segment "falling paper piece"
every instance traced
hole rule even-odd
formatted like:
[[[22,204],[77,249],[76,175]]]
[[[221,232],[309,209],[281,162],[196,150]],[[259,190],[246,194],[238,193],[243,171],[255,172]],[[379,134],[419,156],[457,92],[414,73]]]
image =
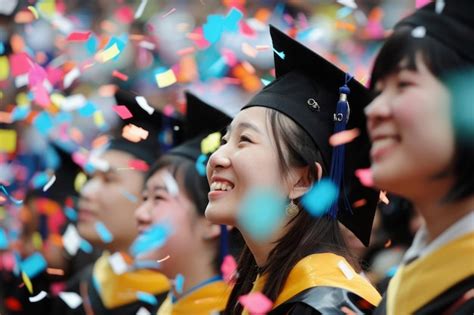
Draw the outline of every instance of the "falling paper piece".
[[[113,238],[113,236],[107,228],[102,222],[97,222],[96,221],[95,226],[96,231],[101,239],[104,243],[108,243],[112,242]]]
[[[80,295],[74,292],[61,292],[60,291],[59,296],[71,309],[75,309],[82,303],[82,299]]]
[[[42,190],[44,191],[42,192],[45,192],[53,185],[56,180],[56,176],[54,174],[50,179],[44,186]]]
[[[0,250],[4,250],[8,248],[8,240],[5,232],[3,228],[0,227]]]
[[[33,278],[39,274],[47,268],[47,263],[44,257],[38,252],[36,252],[24,260],[20,262],[20,268],[29,278]]]
[[[77,192],[80,192],[82,188],[86,182],[87,180],[87,176],[85,173],[81,172],[77,174],[75,179],[74,182],[74,187]]]
[[[136,293],[137,299],[143,302],[147,303],[151,305],[155,305],[157,304],[157,300],[155,296],[149,293],[141,291],[137,291]]]
[[[272,308],[273,304],[271,300],[266,297],[265,295],[260,292],[254,292],[249,294],[240,296],[238,300],[250,314],[265,314],[269,312]]]
[[[161,73],[156,74],[155,77],[158,87],[161,88],[167,87],[173,85],[177,80],[175,75],[172,69],[170,69],[166,71]]]
[[[316,184],[308,193],[304,195],[301,202],[305,208],[311,215],[320,217],[326,214],[329,210],[332,204],[338,200],[339,190],[336,186],[331,180],[327,178],[323,178],[318,182]]]
[[[233,278],[236,274],[237,268],[237,264],[234,257],[232,255],[228,255],[224,257],[221,267],[221,271],[223,278],[225,282],[231,282]]]
[[[142,96],[136,96],[135,99],[139,106],[144,110],[150,115],[154,113],[153,112],[156,110],[151,106],[149,105],[146,99]]]
[[[374,185],[372,174],[372,170],[369,168],[365,169],[359,169],[355,171],[355,175],[357,176],[359,180],[362,184],[363,185],[367,187],[373,187]]]
[[[140,254],[145,253],[163,246],[169,236],[171,232],[170,227],[167,225],[162,223],[158,223],[153,225],[143,233],[138,236],[130,248],[130,252],[132,256],[136,257]]]
[[[33,296],[29,297],[29,301],[33,303],[38,302],[45,298],[47,295],[48,294],[44,291],[39,292],[36,296]]]
[[[329,142],[331,146],[336,146],[348,143],[352,141],[357,137],[360,135],[360,130],[356,128],[349,130],[345,130],[334,134],[329,138]]]
[[[145,172],[149,170],[149,166],[146,162],[142,160],[135,159],[130,161],[129,160],[128,166],[136,170]]]
[[[79,68],[75,67],[72,70],[67,73],[64,77],[63,85],[65,89],[69,88],[74,81],[75,80],[80,76],[80,73]]]
[[[445,6],[445,0],[436,0],[435,8],[435,12],[438,14],[441,14]]]
[[[129,110],[125,105],[117,105],[112,107],[112,109],[119,115],[121,119],[127,119],[133,117],[132,113]]]
[[[247,231],[254,240],[258,241],[266,241],[282,223],[285,217],[285,202],[281,195],[269,188],[256,188],[258,189],[251,190],[244,198],[239,207],[238,217],[238,221],[241,227]]]
[[[17,134],[15,130],[5,129],[0,129],[0,140],[1,138],[0,145],[0,152],[7,153],[11,153],[15,151],[16,150],[17,138]]]
[[[47,112],[43,111],[36,116],[36,117],[33,122],[34,127],[43,135],[47,136],[53,126],[53,121],[51,117]]]
[[[76,32],[70,33],[66,39],[68,41],[74,41],[78,42],[87,41],[89,38],[91,34],[91,31],[87,31],[85,32]]]
[[[426,28],[423,26],[419,26],[415,28],[414,28],[411,33],[412,37],[417,38],[421,38],[425,37],[426,33]]]
[[[197,171],[200,176],[205,176],[206,174],[206,165],[208,158],[208,156],[204,154],[201,154],[197,159],[195,165]]]
[[[386,204],[389,204],[389,200],[386,195],[386,191],[380,191],[379,197],[380,201],[381,201]]]
[[[341,260],[341,261],[338,262],[338,266],[339,268],[347,279],[350,280],[354,278],[354,273],[351,269],[345,262]]]
[[[48,182],[49,178],[49,174],[46,172],[39,172],[41,173],[37,173],[32,179],[32,186],[35,190],[36,189],[43,186]]]
[[[415,4],[415,8],[417,9],[429,3],[431,3],[431,0],[416,0]]]
[[[39,17],[39,16],[38,12],[34,6],[28,6],[27,8],[31,11],[35,18],[36,19],[40,18]]]
[[[128,267],[126,262],[123,256],[120,252],[117,252],[108,257],[108,261],[111,267],[115,274],[120,275],[126,272]]]
[[[174,285],[176,292],[180,294],[183,293],[184,282],[185,280],[183,275],[181,274],[177,274],[174,281]]]
[[[201,152],[204,154],[208,154],[212,153],[218,149],[221,143],[221,134],[220,132],[216,132],[211,134],[210,134],[201,141]]]
[[[127,81],[128,80],[128,76],[116,70],[113,70],[112,75],[112,76],[117,78],[123,81]]]
[[[71,256],[75,256],[80,246],[81,240],[81,238],[75,226],[71,224],[70,223],[67,227],[65,232],[62,237],[64,247],[67,253]]]
[[[10,60],[11,72],[13,77],[16,77],[20,75],[27,74],[32,67],[33,63],[27,54],[23,52],[24,53],[21,53],[13,54],[9,56]]]
[[[92,253],[93,249],[92,245],[87,241],[85,239],[81,239],[80,242],[80,249],[86,253]]]
[[[149,132],[146,130],[133,124],[129,124],[125,126],[124,127],[122,131],[122,137],[132,142],[138,142],[142,140],[145,140],[148,136]]]
[[[113,45],[106,49],[100,52],[97,57],[98,61],[104,63],[116,57],[120,54],[120,51],[116,42]]]
[[[6,56],[0,56],[0,81],[2,81],[8,78],[10,70],[10,67],[8,59]]]
[[[357,9],[357,5],[354,0],[337,0],[338,3],[345,6],[350,7],[352,9]]]
[[[0,184],[0,191],[8,197],[10,201],[16,205],[21,205],[23,204],[23,200],[19,200],[15,198],[7,191],[6,187],[2,184]]]
[[[144,307],[141,307],[137,312],[136,315],[148,315],[152,314]]]
[[[277,51],[274,47],[273,49],[274,53],[277,54],[283,61],[285,58],[285,54],[282,50],[281,52]]]
[[[32,294],[33,290],[32,284],[30,278],[28,276],[25,272],[21,272],[23,282],[27,288],[30,294]]]
[[[171,173],[167,171],[163,174],[162,178],[165,184],[166,189],[169,194],[173,197],[177,196],[179,193],[179,187],[175,179]]]
[[[142,0],[140,4],[135,13],[134,17],[135,19],[139,19],[142,15],[147,4],[148,0]]]

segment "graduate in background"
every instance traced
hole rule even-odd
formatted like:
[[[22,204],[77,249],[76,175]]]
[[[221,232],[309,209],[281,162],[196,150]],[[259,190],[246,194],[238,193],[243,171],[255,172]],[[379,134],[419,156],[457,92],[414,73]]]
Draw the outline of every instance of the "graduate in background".
[[[84,302],[76,309],[70,309],[63,301],[58,299],[55,314],[86,314],[91,310],[96,314],[136,314],[142,307],[151,313],[155,313],[159,305],[164,300],[169,289],[168,279],[160,273],[134,267],[129,253],[129,248],[138,234],[134,218],[134,211],[138,203],[145,172],[143,166],[150,165],[159,157],[159,145],[158,138],[164,117],[156,111],[150,115],[138,105],[133,94],[119,89],[115,96],[118,104],[126,106],[132,116],[124,121],[124,128],[131,128],[131,124],[142,128],[149,133],[145,140],[129,138],[117,137],[111,140],[109,145],[101,152],[93,152],[89,162],[95,169],[81,190],[78,208],[78,233],[94,246],[104,249],[104,253],[94,264],[89,266],[69,281],[68,286],[65,290],[80,293]],[[140,134],[131,132],[132,137]]]
[[[390,283],[385,297],[377,310],[377,314],[474,314],[473,287],[474,283],[474,148],[471,135],[466,137],[456,129],[451,119],[452,113],[460,110],[460,103],[454,103],[449,88],[449,77],[457,72],[474,69],[474,2],[470,0],[450,1],[434,1],[398,23],[394,32],[383,46],[377,57],[373,68],[371,86],[377,96],[366,109],[367,125],[372,142],[371,154],[373,179],[376,186],[402,196],[410,200],[426,222],[417,233],[400,266]],[[460,114],[469,116],[473,112],[465,112]],[[473,111],[472,103],[466,110]]]
[[[222,140],[222,145],[209,159],[207,174],[211,189],[206,215],[211,222],[236,226],[241,232],[246,244],[238,266],[238,276],[225,311],[226,314],[240,314],[244,309],[238,298],[249,293],[261,292],[273,302],[273,309],[267,314],[339,314],[346,311],[367,312],[380,302],[380,295],[368,281],[356,273],[347,259],[348,251],[338,226],[338,219],[367,246],[379,193],[361,185],[354,173],[355,169],[369,167],[369,141],[366,133],[363,109],[370,101],[368,90],[331,63],[275,28],[270,27],[275,55],[276,80],[269,84],[248,103],[233,120]],[[239,219],[239,207],[250,192],[263,187],[275,189],[284,196],[287,202],[282,208],[282,223],[278,225],[269,238],[257,240]],[[339,200],[334,200],[331,211],[315,216],[310,215],[304,199],[321,179],[332,176],[331,184],[341,191]],[[351,143],[332,148],[328,141],[337,126],[342,131],[347,124],[347,129],[358,128],[362,133]],[[350,116],[347,100],[350,102]]]
[[[228,284],[224,282],[220,273],[220,269],[223,258],[227,253],[227,227],[213,224],[204,217],[204,212],[208,202],[207,195],[210,189],[204,172],[207,155],[203,153],[202,147],[207,151],[206,141],[212,146],[211,137],[217,137],[217,146],[220,140],[220,134],[208,135],[221,130],[230,123],[231,118],[219,110],[205,103],[192,94],[186,92],[187,118],[184,128],[186,142],[174,148],[155,163],[147,174],[142,203],[135,213],[139,231],[145,234],[157,224],[169,224],[172,232],[163,246],[143,255],[147,259],[153,256],[155,260],[170,256],[161,262],[159,271],[171,279],[175,279],[175,284],[167,301],[160,308],[157,315],[209,314],[222,311],[226,304],[228,296],[231,290]]]

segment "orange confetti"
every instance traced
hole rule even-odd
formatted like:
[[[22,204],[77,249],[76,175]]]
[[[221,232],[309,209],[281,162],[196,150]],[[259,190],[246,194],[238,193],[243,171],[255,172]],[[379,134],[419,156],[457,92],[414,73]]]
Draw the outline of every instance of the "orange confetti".
[[[55,275],[64,275],[64,270],[55,268],[47,268],[46,271],[48,274]]]
[[[112,97],[115,93],[117,89],[117,86],[113,84],[106,84],[108,85],[104,85],[100,86],[98,92],[100,96],[105,97]]]
[[[356,128],[348,130],[342,131],[332,135],[329,139],[329,142],[331,146],[336,146],[348,143],[352,141],[360,135],[360,130],[357,128]]]
[[[122,137],[132,142],[136,143],[142,140],[145,140],[148,136],[149,132],[146,130],[133,124],[129,124],[125,126],[124,126],[122,130]]]
[[[354,208],[356,208],[361,207],[367,204],[367,203],[366,199],[361,199],[356,201],[352,204],[353,209]]]
[[[388,239],[386,243],[384,244],[384,248],[386,248],[390,247],[392,243],[391,239]]]
[[[128,77],[127,75],[120,72],[116,70],[115,69],[112,73],[112,76],[117,78],[123,81],[128,81]]]
[[[354,24],[346,22],[340,21],[336,21],[336,29],[339,29],[346,30],[350,32],[355,32],[356,30],[356,26]]]
[[[380,193],[379,197],[380,201],[381,201],[386,204],[389,204],[389,200],[386,195],[386,191],[380,191]]]
[[[244,41],[241,45],[241,49],[244,54],[253,58],[254,58],[257,56],[258,52],[256,49],[247,43],[245,42]]]
[[[92,148],[95,149],[100,147],[104,145],[109,141],[109,137],[106,135],[102,135],[93,140],[92,144]]]

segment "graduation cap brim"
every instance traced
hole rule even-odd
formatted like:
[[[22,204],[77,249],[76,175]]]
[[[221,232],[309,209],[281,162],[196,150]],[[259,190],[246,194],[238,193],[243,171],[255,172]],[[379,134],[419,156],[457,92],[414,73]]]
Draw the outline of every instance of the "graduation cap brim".
[[[343,86],[348,78],[346,73],[319,55],[274,27],[270,25],[270,33],[272,38],[274,50],[284,54],[284,59],[274,53],[276,80],[269,84],[250,101],[244,108],[255,106],[260,106],[274,109],[286,115],[306,131],[322,154],[326,176],[331,164],[333,147],[329,143],[329,137],[334,133],[334,115],[339,97],[339,87]],[[367,246],[369,242],[373,220],[378,199],[378,192],[363,186],[355,175],[355,170],[370,167],[370,143],[366,128],[366,120],[363,109],[372,100],[369,91],[360,83],[353,79],[346,84],[350,89],[348,100],[351,109],[347,129],[357,128],[360,132],[359,136],[350,143],[345,145],[344,187],[341,193],[337,218]],[[343,200],[345,194],[352,206],[352,210],[345,207]],[[361,205],[354,208],[354,204]]]
[[[188,91],[185,92],[186,102],[186,122],[184,126],[184,142],[180,145],[170,150],[169,154],[182,156],[192,160],[196,161],[201,154],[201,142],[205,137],[211,133],[221,131],[231,122],[232,118],[226,114],[204,101]]]

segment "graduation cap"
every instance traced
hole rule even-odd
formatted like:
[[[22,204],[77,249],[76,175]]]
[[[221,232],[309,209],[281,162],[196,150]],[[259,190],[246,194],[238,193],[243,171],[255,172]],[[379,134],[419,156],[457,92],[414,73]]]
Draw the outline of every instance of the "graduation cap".
[[[432,2],[415,11],[413,14],[403,19],[395,25],[395,29],[405,26],[415,27],[422,26],[426,29],[426,34],[453,49],[460,55],[474,63],[474,5],[474,1],[470,0],[445,0]]]
[[[201,141],[211,133],[220,131],[230,124],[232,118],[216,108],[208,104],[190,92],[185,92],[186,102],[187,106],[186,113],[186,122],[183,129],[183,137],[185,142],[169,151],[169,154],[182,156],[195,161],[202,155],[201,148]]]
[[[367,168],[371,165],[369,156],[370,144],[366,129],[366,121],[363,109],[371,100],[369,92],[365,87],[349,75],[308,48],[288,36],[271,25],[270,30],[273,43],[276,75],[276,79],[255,96],[243,109],[254,106],[267,107],[278,111],[289,117],[307,133],[321,153],[323,161],[323,175],[329,175],[340,191],[340,197],[332,206],[328,213],[335,217],[354,233],[364,244],[368,245],[378,197],[378,193],[373,190],[362,185],[354,173],[356,169]],[[359,128],[360,135],[350,143],[333,147],[329,143],[330,136],[336,132],[354,128]],[[351,205],[364,198],[365,204],[352,210]]]
[[[137,95],[127,91],[119,89],[115,94],[115,98],[118,105],[125,105],[132,116],[123,120],[120,126],[120,130],[130,124],[141,128],[148,132],[147,138],[137,142],[128,141],[128,139],[118,136],[110,142],[109,149],[124,151],[133,155],[151,165],[159,156],[161,152],[159,138],[161,131],[167,126],[172,127],[172,143],[180,142],[180,132],[182,123],[178,118],[167,117],[157,110],[153,110],[151,114],[139,105],[136,99]]]

